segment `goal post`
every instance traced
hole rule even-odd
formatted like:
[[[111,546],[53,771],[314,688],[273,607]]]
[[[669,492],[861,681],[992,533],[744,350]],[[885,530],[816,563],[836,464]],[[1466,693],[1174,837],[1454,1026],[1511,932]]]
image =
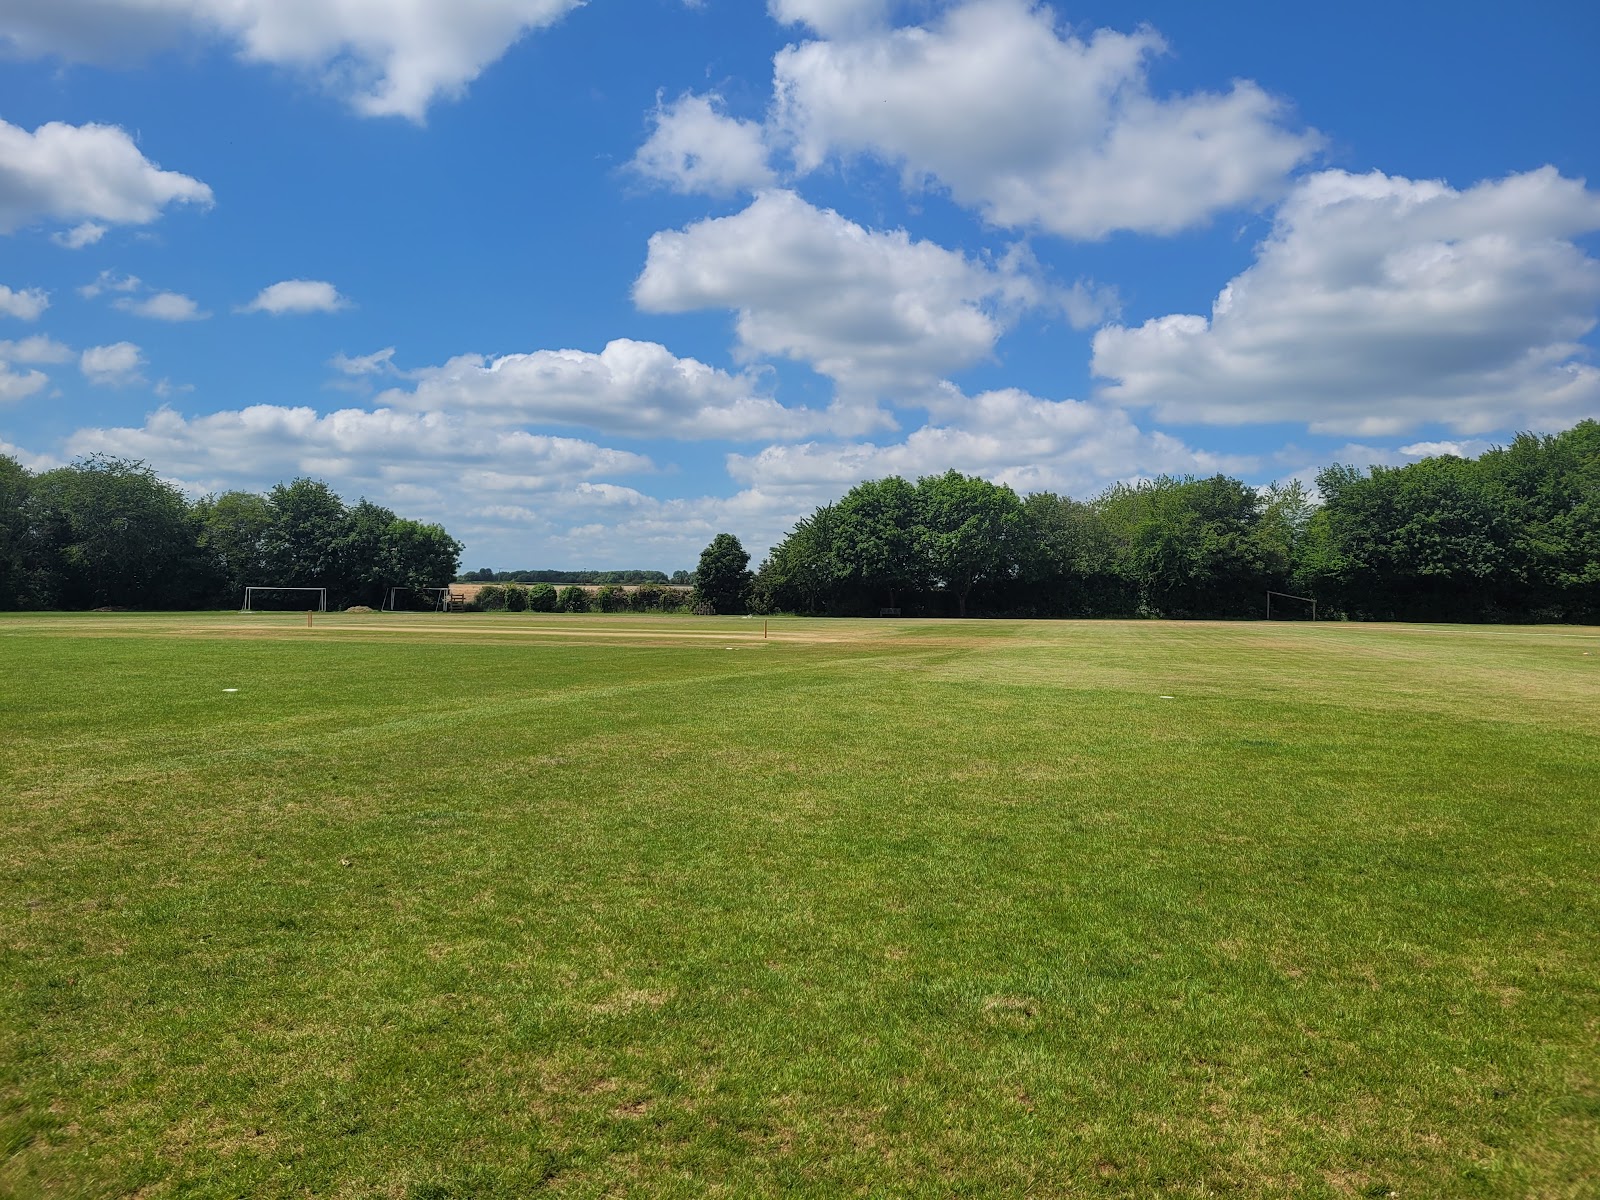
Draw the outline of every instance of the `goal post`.
[[[1300,596],[1268,590],[1266,594],[1266,619],[1270,621],[1273,615],[1272,610],[1274,596],[1282,599],[1302,602],[1311,605],[1311,621],[1317,621],[1317,602],[1314,598]]]
[[[382,611],[389,612],[401,611],[397,602],[402,594],[412,592],[431,598],[431,607],[433,611],[446,611],[450,592],[449,587],[422,587],[418,588],[394,586],[387,589]]]
[[[261,611],[254,606],[255,596],[262,593],[315,593],[317,597],[317,612],[327,612],[327,588],[311,587],[246,586],[241,614]]]

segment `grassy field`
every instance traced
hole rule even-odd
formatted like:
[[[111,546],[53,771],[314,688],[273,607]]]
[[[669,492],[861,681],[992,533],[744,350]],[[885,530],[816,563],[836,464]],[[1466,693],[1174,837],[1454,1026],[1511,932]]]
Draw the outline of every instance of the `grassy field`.
[[[333,616],[85,614],[0,617],[0,1196],[443,1197],[780,1195],[1596,1197],[1600,1181],[1600,630],[1260,624],[773,621],[638,617]]]

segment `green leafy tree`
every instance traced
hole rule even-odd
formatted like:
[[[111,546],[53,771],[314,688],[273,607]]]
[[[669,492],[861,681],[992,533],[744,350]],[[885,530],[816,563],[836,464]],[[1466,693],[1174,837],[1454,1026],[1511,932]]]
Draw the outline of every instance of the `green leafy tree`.
[[[870,593],[881,594],[891,609],[897,607],[897,594],[926,586],[928,565],[918,538],[919,509],[917,488],[898,476],[858,484],[843,497],[834,509],[829,536],[831,558],[844,569],[835,572]]]
[[[558,606],[558,596],[557,589],[550,583],[541,582],[533,584],[529,589],[528,602],[528,611],[547,613],[556,611]]]
[[[589,611],[591,606],[591,600],[589,592],[581,586],[573,585],[561,589],[558,596],[558,610],[567,613],[580,613]]]
[[[719,614],[741,613],[745,610],[753,578],[748,568],[750,558],[737,537],[729,533],[718,533],[701,554],[696,573],[696,592],[700,602],[708,605]]]
[[[1508,607],[1541,619],[1600,621],[1600,422],[1588,419],[1565,431],[1542,437],[1528,433],[1519,434],[1508,446],[1491,450],[1477,462],[1485,485],[1500,497],[1513,528],[1510,551],[1520,576],[1519,585],[1506,601]]]
[[[1021,576],[1035,610],[1041,615],[1060,616],[1126,615],[1137,607],[1137,591],[1128,587],[1117,568],[1120,544],[1110,525],[1093,504],[1049,493],[1035,493],[1023,499],[1024,531],[1019,559]]]
[[[1245,616],[1256,612],[1265,588],[1287,576],[1288,554],[1278,555],[1274,573],[1272,545],[1260,535],[1262,496],[1236,479],[1220,475],[1204,479],[1163,477],[1136,485],[1112,487],[1095,504],[1119,542],[1118,571],[1137,592],[1140,611],[1154,616]]]
[[[266,497],[272,520],[265,541],[265,564],[270,577],[263,586],[304,587],[329,587],[331,601],[337,603],[348,584],[342,575],[343,556],[347,546],[348,513],[342,500],[324,482],[302,478],[272,487]]]
[[[601,586],[594,598],[595,606],[599,611],[609,613],[624,611],[629,607],[628,593],[621,585],[609,583]]]
[[[265,585],[268,579],[266,547],[274,516],[265,498],[258,494],[239,491],[231,491],[197,501],[193,510],[198,527],[198,543],[214,585],[214,600],[227,604],[236,604],[247,586]]]
[[[28,499],[29,540],[39,557],[42,590],[52,605],[70,608],[110,606],[167,608],[186,605],[195,601],[202,572],[196,529],[184,497],[143,462],[98,455],[37,476],[30,484]]]
[[[388,587],[401,586],[394,582],[397,564],[391,530],[398,518],[393,511],[363,498],[345,513],[342,530],[335,539],[333,582],[328,585],[338,591],[340,604],[359,603],[374,606],[381,604]]]
[[[0,610],[13,610],[32,606],[32,588],[29,578],[30,539],[27,512],[31,474],[13,458],[0,454]]]
[[[955,598],[959,616],[965,618],[968,598],[976,584],[1013,578],[1017,575],[1024,527],[1021,502],[1010,488],[951,470],[942,475],[922,477],[917,483],[917,544],[929,581]]]
[[[1513,587],[1525,568],[1516,555],[1515,523],[1506,493],[1478,470],[1478,463],[1444,455],[1397,468],[1376,466],[1366,472],[1336,465],[1318,474],[1318,487],[1324,497],[1323,559],[1330,574],[1321,582],[1335,594],[1339,606],[1352,615],[1387,619],[1479,619],[1497,614],[1503,589]]]
[[[459,568],[462,545],[440,525],[396,517],[386,531],[384,546],[387,558],[384,574],[387,585],[417,589],[445,587],[455,578]]]
[[[752,604],[761,612],[791,611],[812,614],[840,611],[848,568],[841,558],[842,549],[838,535],[838,514],[836,506],[821,506],[810,516],[800,520],[789,534],[773,548],[752,580]]]

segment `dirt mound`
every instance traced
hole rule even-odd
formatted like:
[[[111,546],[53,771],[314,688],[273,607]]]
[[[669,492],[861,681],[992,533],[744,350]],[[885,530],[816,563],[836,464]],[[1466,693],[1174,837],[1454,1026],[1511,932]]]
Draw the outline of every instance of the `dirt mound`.
[[[356,605],[346,608],[345,612],[351,614],[370,614],[376,612],[372,607],[363,605]]]

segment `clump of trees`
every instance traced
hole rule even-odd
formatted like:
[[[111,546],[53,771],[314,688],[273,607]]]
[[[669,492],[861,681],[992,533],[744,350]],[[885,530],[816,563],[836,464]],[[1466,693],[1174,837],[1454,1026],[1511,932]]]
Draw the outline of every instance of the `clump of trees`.
[[[275,486],[265,494],[231,491],[192,502],[142,462],[98,455],[36,475],[0,455],[0,609],[189,608],[237,605],[246,585],[327,587],[330,605],[380,604],[388,587],[444,587],[458,571],[461,545],[440,526],[409,520],[365,499],[348,506],[324,483],[306,478]]]
[[[1020,497],[1009,488],[952,471],[911,482],[895,477],[864,483],[802,520],[772,551],[751,581],[746,600],[756,610],[857,616],[895,609],[929,615],[1244,617],[1260,615],[1267,589],[1315,597],[1324,612],[1358,619],[1600,621],[1600,423],[1590,420],[1557,435],[1525,434],[1473,461],[1444,455],[1397,468],[1331,466],[1316,477],[1320,504],[1298,483],[1258,490],[1228,476],[1167,478],[1117,485],[1086,501],[1045,493]]]

